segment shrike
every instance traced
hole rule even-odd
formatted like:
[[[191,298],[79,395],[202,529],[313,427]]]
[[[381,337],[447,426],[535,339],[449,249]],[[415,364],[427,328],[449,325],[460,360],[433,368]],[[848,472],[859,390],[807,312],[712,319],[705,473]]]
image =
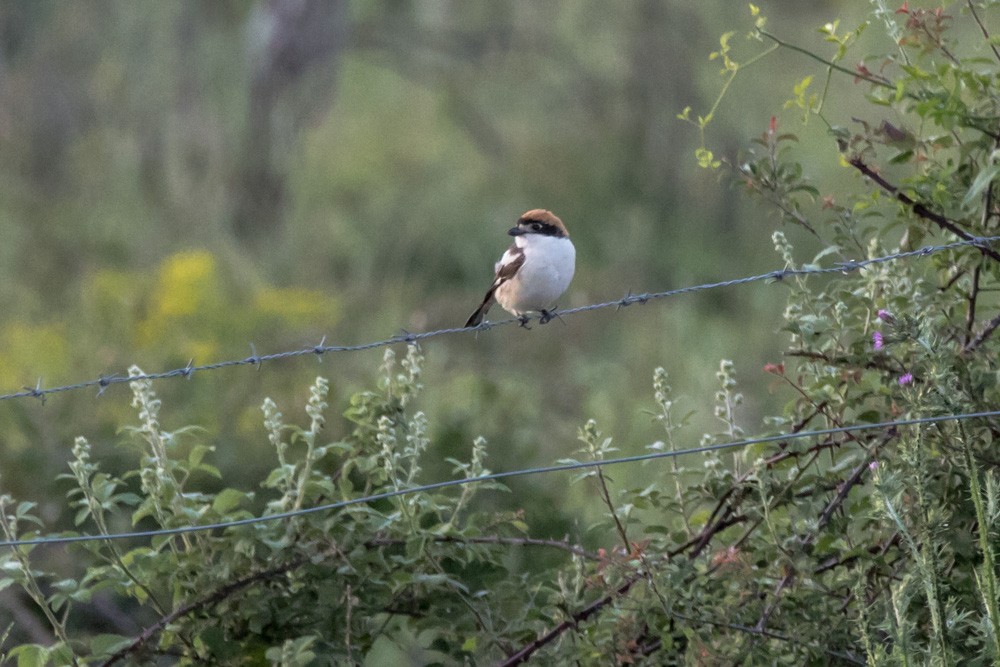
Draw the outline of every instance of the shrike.
[[[575,271],[575,249],[563,222],[548,210],[534,209],[523,214],[508,234],[514,237],[514,242],[495,265],[495,278],[480,306],[467,321],[466,327],[476,326],[482,322],[495,301],[506,310],[520,319],[523,326],[528,322],[527,313],[541,313],[540,323],[546,323],[552,318],[556,301],[567,289]]]

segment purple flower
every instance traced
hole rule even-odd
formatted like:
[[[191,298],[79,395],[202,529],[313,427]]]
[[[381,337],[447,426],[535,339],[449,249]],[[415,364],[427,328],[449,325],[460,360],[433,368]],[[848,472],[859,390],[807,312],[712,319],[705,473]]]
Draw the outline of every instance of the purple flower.
[[[869,464],[869,469],[874,472],[874,471],[878,470],[879,464],[878,460],[872,460]]]
[[[879,309],[877,312],[878,319],[884,322],[888,323],[892,323],[895,319],[893,315],[888,311],[884,309]]]
[[[873,346],[876,351],[883,349],[884,345],[884,341],[882,333],[879,331],[875,331],[873,334]]]
[[[904,386],[910,384],[914,381],[914,376],[910,373],[906,373],[899,378],[898,382],[900,386]]]

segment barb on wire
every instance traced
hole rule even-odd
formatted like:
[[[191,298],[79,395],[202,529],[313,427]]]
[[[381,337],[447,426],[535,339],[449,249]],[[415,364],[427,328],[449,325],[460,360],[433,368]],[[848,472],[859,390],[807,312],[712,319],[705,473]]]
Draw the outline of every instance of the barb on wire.
[[[140,531],[95,535],[47,536],[0,542],[0,547],[18,547],[43,544],[62,544],[136,538],[147,538],[216,530],[288,519],[308,514],[330,511],[391,498],[447,488],[530,475],[553,473],[647,461],[722,450],[743,448],[758,444],[823,436],[841,433],[895,428],[914,425],[994,417],[1000,417],[1000,410],[934,416],[875,423],[849,425],[817,430],[793,432],[703,446],[681,450],[664,451],[607,459],[543,466],[443,481],[399,489],[302,509],[224,522]]]
[[[404,332],[383,340],[351,345],[326,345],[326,336],[322,338],[319,344],[300,349],[260,355],[252,345],[249,357],[194,366],[193,361],[184,367],[161,372],[148,373],[132,376],[116,374],[68,385],[43,388],[40,381],[34,388],[25,387],[23,391],[0,394],[0,401],[30,397],[44,400],[47,395],[93,387],[97,387],[99,396],[110,386],[140,380],[158,380],[176,377],[190,378],[195,372],[216,370],[229,367],[252,365],[260,369],[261,363],[314,354],[321,359],[323,354],[341,352],[357,352],[400,344],[411,344],[435,337],[468,332],[486,331],[493,328],[523,322],[517,318],[485,322],[475,326],[447,328],[419,333]],[[738,286],[766,280],[778,282],[787,277],[852,273],[872,265],[915,257],[925,257],[935,253],[965,247],[983,248],[1000,240],[1000,236],[970,238],[947,244],[933,246],[862,260],[840,262],[828,267],[785,268],[751,276],[651,293],[633,294],[629,292],[623,298],[557,311],[560,317],[613,307],[619,309],[635,304],[645,304],[649,301],[715,289]]]

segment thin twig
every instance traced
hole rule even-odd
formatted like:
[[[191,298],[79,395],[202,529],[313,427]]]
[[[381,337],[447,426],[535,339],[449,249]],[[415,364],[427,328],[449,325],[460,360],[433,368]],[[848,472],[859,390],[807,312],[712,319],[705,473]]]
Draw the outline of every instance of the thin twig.
[[[198,610],[215,605],[237,592],[257,583],[282,575],[309,562],[310,558],[300,557],[282,565],[255,573],[232,582],[201,598],[179,607],[144,630],[127,645],[113,654],[103,663],[101,667],[108,667],[139,651],[170,624]]]
[[[434,542],[443,543],[466,544],[484,544],[518,546],[536,546],[553,548],[562,550],[591,561],[597,561],[601,558],[595,553],[589,551],[580,546],[561,540],[532,538],[528,537],[513,537],[492,535],[463,537],[443,535],[433,537]],[[382,546],[403,545],[407,542],[402,539],[382,537],[376,537],[366,542],[366,546]]]
[[[653,569],[641,547],[636,547],[629,542],[625,528],[617,514],[616,508],[611,499],[606,479],[601,468],[597,468],[597,478],[602,497],[612,517],[623,543],[625,551],[629,556],[637,556],[642,566],[644,575],[652,591],[659,601],[665,613],[669,613],[669,606],[666,599],[657,586],[653,573]]]
[[[963,348],[968,345],[972,338],[975,321],[977,300],[979,292],[980,271],[982,267],[976,266],[973,271],[972,282],[972,286],[969,294],[967,298],[968,304],[966,319],[966,327],[963,344]]]
[[[823,64],[832,69],[882,87],[895,89],[893,85],[888,79],[877,77],[859,71],[851,70],[826,59],[806,49],[787,42],[768,32],[763,30],[758,30],[760,34],[772,40],[781,46],[807,56]]]
[[[830,501],[821,513],[818,520],[817,529],[821,530],[828,524],[836,510],[842,506],[852,488],[859,483],[863,474],[864,470],[868,468],[870,464],[870,457],[866,456],[859,465],[854,468],[849,477],[840,484],[838,492],[834,498]],[[888,435],[884,440],[892,436]]]
[[[633,548],[629,542],[625,528],[617,515],[614,505],[611,500],[605,477],[601,468],[596,469],[598,483],[602,498],[611,515],[617,531],[622,541],[626,553],[630,555],[633,553]]]
[[[962,353],[966,354],[975,350],[987,340],[1000,325],[1000,313],[988,322],[981,332],[977,335],[962,349]]]
[[[1000,51],[995,44],[992,43],[990,35],[977,13],[974,4],[973,0],[967,0],[970,11],[975,21],[980,28],[986,40],[998,61],[1000,61]]]
[[[795,349],[787,351],[784,356],[822,361],[832,366],[856,368],[862,368],[892,372],[901,372],[902,368],[895,368],[887,362],[890,358],[876,357],[869,357],[862,363],[851,357],[844,355],[832,356],[826,353],[803,349]]]
[[[352,629],[352,619],[354,603],[354,598],[351,584],[348,582],[345,586],[344,600],[346,609],[345,630],[345,648],[349,662],[353,663]]]
[[[754,628],[757,632],[762,632],[766,631],[766,626],[777,607],[780,601],[783,591],[795,580],[795,570],[789,566],[786,566],[786,573],[779,582],[775,590],[772,598],[766,606]]]
[[[626,581],[614,591],[592,603],[569,618],[560,623],[541,636],[530,642],[498,665],[501,667],[512,667],[526,662],[534,653],[555,640],[565,632],[586,620],[617,599],[627,594],[634,585],[643,579],[639,574]]]

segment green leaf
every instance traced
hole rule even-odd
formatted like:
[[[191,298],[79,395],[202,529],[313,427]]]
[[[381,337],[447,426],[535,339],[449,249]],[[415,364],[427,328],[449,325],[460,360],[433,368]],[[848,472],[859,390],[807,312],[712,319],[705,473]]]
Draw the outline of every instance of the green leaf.
[[[868,410],[858,415],[856,419],[857,422],[874,423],[879,423],[884,418],[881,412],[874,410]]]
[[[198,470],[218,479],[222,478],[221,472],[216,466],[209,464],[204,463],[198,466]]]
[[[1000,164],[995,164],[990,167],[980,172],[975,179],[969,189],[962,201],[962,207],[969,206],[992,182],[1000,172]]]
[[[43,667],[47,664],[50,652],[48,648],[35,644],[29,644],[16,647],[9,652],[8,656],[17,658],[17,667]]]
[[[227,514],[235,509],[246,500],[247,496],[245,492],[230,488],[226,488],[217,494],[212,503],[213,510],[220,514]]]
[[[893,164],[903,164],[911,161],[914,155],[914,150],[905,150],[897,154],[889,159],[889,162]]]
[[[90,515],[90,508],[87,506],[83,506],[76,514],[74,518],[74,525],[79,526],[86,521],[86,520]]]
[[[201,463],[205,455],[210,452],[213,448],[206,445],[199,444],[194,446],[189,453],[188,458],[188,465],[192,468],[197,468]]]
[[[98,634],[90,639],[91,650],[97,655],[109,655],[130,644],[133,642],[133,638],[112,634]]]

